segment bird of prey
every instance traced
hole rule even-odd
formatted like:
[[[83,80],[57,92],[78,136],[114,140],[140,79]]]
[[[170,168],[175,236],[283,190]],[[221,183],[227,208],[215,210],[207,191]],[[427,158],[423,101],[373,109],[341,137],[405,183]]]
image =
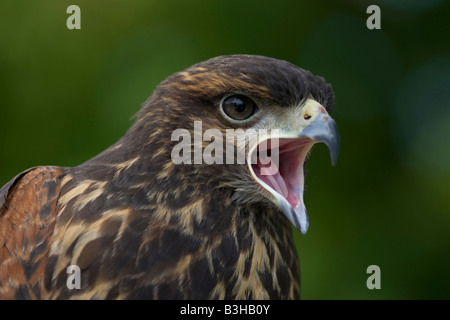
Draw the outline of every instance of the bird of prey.
[[[316,142],[324,142],[329,148],[333,164],[338,154],[339,138],[336,122],[327,114],[335,102],[331,86],[324,79],[285,61],[254,55],[226,55],[200,62],[163,80],[144,104],[127,133],[110,147],[93,158],[75,167],[42,166],[29,169],[16,176],[0,190],[0,298],[7,299],[297,299],[300,295],[299,264],[293,240],[293,226],[304,234],[308,227],[308,217],[303,199],[304,164],[311,148]],[[79,287],[69,286],[71,275],[79,275]],[[231,144],[235,150],[224,149]]]

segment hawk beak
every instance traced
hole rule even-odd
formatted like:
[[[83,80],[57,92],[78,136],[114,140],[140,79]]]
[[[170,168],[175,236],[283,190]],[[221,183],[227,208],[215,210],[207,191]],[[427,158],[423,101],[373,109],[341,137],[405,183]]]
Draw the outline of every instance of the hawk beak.
[[[316,118],[312,123],[299,133],[298,138],[306,137],[316,142],[322,142],[326,144],[330,152],[332,166],[336,166],[338,155],[339,155],[340,139],[338,128],[336,122],[327,114]]]
[[[304,162],[310,150],[315,143],[321,142],[326,144],[330,152],[332,165],[335,165],[338,157],[340,140],[336,123],[328,114],[322,106],[313,120],[299,132],[295,133],[291,132],[281,133],[277,136],[272,135],[260,140],[258,144],[250,150],[248,162],[252,176],[260,185],[270,193],[269,198],[285,215],[303,235],[307,232],[309,225],[307,211],[303,200],[304,180]]]

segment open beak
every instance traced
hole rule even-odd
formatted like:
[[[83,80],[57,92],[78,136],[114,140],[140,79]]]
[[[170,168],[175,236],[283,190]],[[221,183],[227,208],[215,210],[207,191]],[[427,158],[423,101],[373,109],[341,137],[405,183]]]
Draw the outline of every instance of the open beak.
[[[322,142],[326,144],[330,151],[332,165],[335,166],[338,157],[340,140],[336,123],[328,114],[321,105],[312,119],[298,132],[283,132],[281,129],[279,135],[271,135],[262,139],[250,150],[247,161],[251,174],[260,185],[270,193],[272,202],[278,207],[302,234],[306,233],[309,225],[307,211],[303,200],[304,182],[304,162],[310,150],[315,143]]]

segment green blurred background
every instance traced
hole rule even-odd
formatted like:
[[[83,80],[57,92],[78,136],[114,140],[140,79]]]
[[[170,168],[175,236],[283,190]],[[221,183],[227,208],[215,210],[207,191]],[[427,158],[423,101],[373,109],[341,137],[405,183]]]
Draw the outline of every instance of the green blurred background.
[[[28,167],[43,165],[75,166],[95,155],[116,141],[132,123],[131,118],[159,82],[172,73],[213,56],[236,53],[260,54],[287,60],[324,77],[332,84],[336,95],[336,106],[332,113],[341,130],[341,153],[337,166],[332,169],[326,146],[315,146],[309,166],[305,199],[310,215],[310,230],[305,236],[296,235],[302,271],[302,291],[304,299],[450,299],[450,1],[396,0],[372,1],[355,0],[339,1],[253,1],[235,0],[199,1],[97,0],[49,1],[1,0],[0,6],[0,186]],[[68,30],[66,9],[71,3],[81,7],[81,30]],[[368,30],[366,9],[372,3],[381,7],[381,30]],[[381,290],[369,290],[366,286],[368,265],[378,265],[381,270]]]

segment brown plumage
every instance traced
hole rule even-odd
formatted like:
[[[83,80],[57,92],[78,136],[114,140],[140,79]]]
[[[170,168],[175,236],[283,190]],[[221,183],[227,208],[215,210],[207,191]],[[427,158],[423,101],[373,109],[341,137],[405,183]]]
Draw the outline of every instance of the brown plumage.
[[[331,88],[324,80],[287,62],[259,56],[236,55],[218,57],[201,63],[173,75],[161,83],[145,104],[131,128],[118,142],[94,158],[76,167],[36,167],[21,173],[0,190],[0,299],[193,299],[297,299],[300,293],[299,268],[290,221],[299,229],[306,232],[307,224],[303,201],[303,160],[313,143],[322,141],[328,144],[335,158],[338,143],[336,128],[314,131],[317,126],[332,122],[327,113],[334,101]],[[285,159],[297,159],[297,168],[286,168],[280,155],[279,183],[286,183],[287,191],[260,176],[257,165],[239,164],[174,163],[171,152],[180,141],[172,138],[174,130],[182,128],[193,134],[194,121],[202,121],[202,130],[217,129],[225,135],[226,129],[281,128],[280,141],[290,142],[303,141],[295,149],[297,153],[285,151]],[[237,96],[231,103],[233,115],[242,112],[242,100],[247,110],[253,105],[242,96],[250,97],[257,107],[247,119],[237,120],[223,113],[224,99]],[[81,289],[69,289],[67,268],[71,265],[80,266]],[[262,150],[247,144],[246,155]],[[201,141],[201,151],[211,142]],[[295,138],[286,134],[294,132],[299,133]]]

